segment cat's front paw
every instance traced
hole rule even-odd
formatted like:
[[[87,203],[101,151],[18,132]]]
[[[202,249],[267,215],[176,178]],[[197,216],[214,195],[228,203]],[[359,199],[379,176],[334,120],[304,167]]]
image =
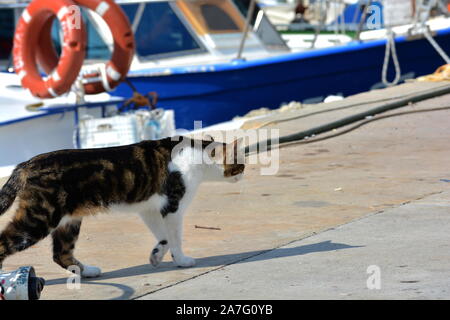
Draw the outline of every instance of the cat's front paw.
[[[81,273],[81,276],[84,278],[90,278],[97,277],[101,275],[101,269],[95,266],[83,265],[83,269]]]
[[[191,257],[185,256],[181,256],[183,257],[176,257],[178,258],[173,257],[173,260],[176,266],[181,267],[191,267],[195,265],[195,259]]]
[[[152,266],[157,267],[160,263],[162,260],[164,256],[164,252],[157,248],[154,248],[150,256],[150,259],[149,259]]]
[[[165,240],[163,240],[159,242],[152,251],[149,259],[151,264],[155,267],[159,265],[159,264],[162,260],[165,254],[166,254],[168,250],[167,241]]]

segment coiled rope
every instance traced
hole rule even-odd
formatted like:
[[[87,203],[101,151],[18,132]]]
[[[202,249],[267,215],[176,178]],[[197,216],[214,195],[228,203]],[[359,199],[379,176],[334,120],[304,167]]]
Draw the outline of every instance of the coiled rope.
[[[395,34],[390,27],[387,31],[387,38],[385,54],[383,66],[382,71],[382,82],[388,87],[396,85],[400,82],[401,78],[401,70],[399,61],[396,49],[395,40]],[[395,79],[391,82],[388,81],[387,76],[390,57],[392,53],[392,58],[394,63],[395,71]]]

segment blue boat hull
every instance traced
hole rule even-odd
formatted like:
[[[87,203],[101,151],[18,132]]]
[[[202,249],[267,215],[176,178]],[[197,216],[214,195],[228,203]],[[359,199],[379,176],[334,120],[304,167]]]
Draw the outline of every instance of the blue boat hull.
[[[195,121],[202,121],[203,127],[229,120],[237,115],[242,115],[253,109],[265,107],[274,108],[291,101],[318,102],[329,95],[335,94],[350,95],[381,87],[381,73],[385,51],[385,40],[362,43],[355,42],[343,46],[299,53],[290,54],[249,61],[232,61],[228,63],[203,66],[140,70],[130,74],[129,79],[140,92],[157,91],[160,97],[158,106],[175,110],[177,128],[192,129]],[[404,37],[395,39],[403,77],[410,78],[434,72],[444,62],[426,39],[408,40]],[[450,28],[438,32],[435,38],[446,52],[450,52]],[[132,95],[129,85],[121,84],[113,94],[127,97]],[[394,69],[391,62],[388,79],[394,79]]]

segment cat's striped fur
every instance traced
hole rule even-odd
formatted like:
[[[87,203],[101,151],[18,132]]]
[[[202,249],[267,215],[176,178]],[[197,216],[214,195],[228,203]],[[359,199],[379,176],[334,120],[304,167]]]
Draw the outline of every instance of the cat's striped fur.
[[[53,260],[64,268],[75,265],[80,268],[83,276],[97,276],[100,272],[99,268],[85,266],[74,258],[73,253],[83,217],[98,212],[106,212],[116,208],[122,209],[129,208],[140,213],[144,221],[157,237],[157,244],[152,251],[150,260],[153,265],[157,265],[170,247],[176,265],[185,266],[193,265],[193,259],[185,257],[181,249],[181,239],[182,217],[194,194],[199,183],[206,179],[238,180],[244,170],[244,164],[237,164],[237,155],[232,163],[228,163],[227,156],[231,148],[235,156],[238,148],[236,141],[229,145],[211,141],[196,141],[186,137],[178,137],[152,141],[145,141],[133,145],[110,148],[79,150],[63,150],[40,155],[18,165],[0,192],[0,214],[4,214],[17,197],[18,207],[12,220],[2,232],[0,236],[0,266],[5,258],[14,253],[25,249],[51,234],[53,238]],[[207,156],[214,160],[212,164],[191,164],[189,158],[196,153],[205,153],[213,143],[214,150],[219,150],[220,155],[213,151]],[[174,152],[179,143],[183,143],[184,147]]]

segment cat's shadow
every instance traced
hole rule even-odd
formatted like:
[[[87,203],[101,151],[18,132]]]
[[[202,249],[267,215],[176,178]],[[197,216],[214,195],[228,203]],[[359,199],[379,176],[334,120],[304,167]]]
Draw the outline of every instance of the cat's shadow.
[[[267,250],[253,251],[231,254],[212,256],[196,259],[196,264],[193,268],[220,267],[232,264],[253,262],[286,257],[303,255],[311,253],[356,248],[365,247],[363,246],[355,246],[338,243],[334,243],[330,240],[322,242],[287,248],[279,248]],[[175,267],[172,262],[162,262],[158,267],[154,267],[149,264],[144,264],[136,266],[105,272],[99,277],[82,279],[82,284],[93,284],[98,285],[113,286],[122,290],[122,295],[112,299],[130,299],[133,295],[135,291],[132,287],[123,284],[115,283],[105,283],[104,280],[128,277],[165,272],[172,270],[181,270],[181,268]],[[67,278],[58,278],[45,281],[47,286],[67,283]],[[148,290],[150,292],[155,290]]]

